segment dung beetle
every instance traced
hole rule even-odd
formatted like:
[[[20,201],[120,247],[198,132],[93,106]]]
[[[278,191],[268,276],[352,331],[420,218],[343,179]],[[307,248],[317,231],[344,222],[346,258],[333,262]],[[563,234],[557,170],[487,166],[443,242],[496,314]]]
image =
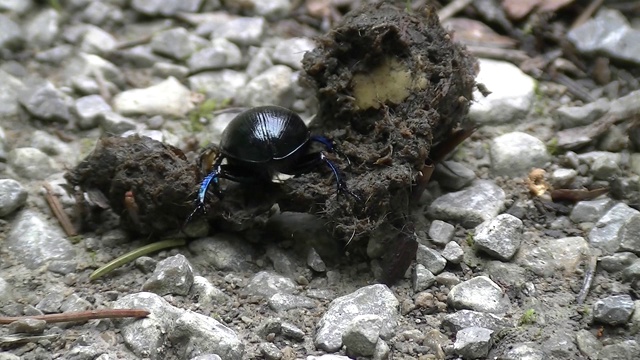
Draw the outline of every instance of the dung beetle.
[[[261,182],[270,182],[276,174],[298,175],[310,172],[322,163],[330,168],[336,179],[338,192],[348,194],[357,200],[361,199],[348,189],[346,183],[335,164],[328,159],[325,152],[335,153],[344,157],[336,148],[332,140],[322,136],[313,136],[299,115],[288,109],[277,106],[261,106],[249,109],[236,116],[223,131],[218,151],[213,160],[212,169],[202,182],[196,200],[196,207],[186,220],[185,225],[199,211],[204,211],[207,191],[211,185],[216,196],[222,198],[219,183],[220,178],[242,183]],[[324,146],[324,151],[312,152],[311,147],[312,141]]]

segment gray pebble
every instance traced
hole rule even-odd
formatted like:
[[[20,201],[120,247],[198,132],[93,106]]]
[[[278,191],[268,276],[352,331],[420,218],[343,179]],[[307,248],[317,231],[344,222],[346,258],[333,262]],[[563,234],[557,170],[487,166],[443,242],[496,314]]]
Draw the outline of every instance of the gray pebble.
[[[614,326],[626,324],[629,320],[635,308],[635,305],[632,299],[629,295],[617,295],[613,296],[610,296],[595,302],[593,306],[593,312],[594,320],[605,324]]]
[[[433,179],[438,181],[439,184],[444,188],[448,190],[455,191],[459,190],[471,184],[476,177],[475,172],[462,164],[454,161],[444,161],[444,162],[437,164],[433,175]]]
[[[173,343],[178,344],[178,351],[181,358],[188,358],[205,353],[218,354],[222,359],[236,360],[240,360],[244,358],[244,345],[240,339],[234,331],[212,318],[201,314],[189,311],[185,311],[176,319],[173,326],[168,333],[168,338]]]
[[[205,94],[207,98],[219,102],[231,100],[235,100],[239,91],[247,84],[248,78],[245,73],[233,70],[225,69],[223,70],[199,73],[195,75],[189,76],[188,81],[190,89],[195,92],[200,92]]]
[[[516,264],[517,264],[531,271],[539,276],[552,276],[559,271],[564,271],[569,274],[577,271],[580,267],[584,258],[590,254],[590,249],[586,240],[582,237],[568,237],[559,239],[542,239],[536,244],[527,244],[523,246],[516,257]]]
[[[582,201],[578,202],[571,211],[570,218],[574,223],[589,222],[596,222],[610,209],[616,204],[611,198],[603,198],[601,199]]]
[[[239,47],[226,39],[222,38],[219,38],[212,40],[211,45],[196,52],[190,57],[187,63],[191,73],[195,73],[210,70],[216,70],[224,68],[239,66],[242,62],[242,55]]]
[[[509,214],[502,214],[477,226],[475,230],[474,241],[475,248],[484,252],[500,260],[508,261],[513,257],[520,247],[522,239],[523,224],[521,220]]]
[[[198,303],[203,304],[208,304],[212,303],[217,304],[221,304],[225,303],[228,299],[227,295],[223,291],[216,287],[207,279],[201,276],[194,276],[193,283],[191,289],[191,293],[196,299]]]
[[[606,360],[629,359],[638,359],[640,356],[640,346],[636,340],[631,339],[629,340],[621,341],[621,342],[604,346],[599,353],[597,358],[600,360]]]
[[[142,290],[156,293],[160,295],[172,294],[179,295],[187,295],[193,283],[193,270],[189,262],[184,255],[180,254],[164,259],[158,263],[152,276],[142,285]]]
[[[570,128],[587,125],[592,123],[609,110],[610,104],[606,98],[601,98],[597,100],[581,106],[562,106],[556,110],[555,110],[553,114],[556,121],[560,126],[562,128]]]
[[[93,25],[86,25],[84,34],[79,45],[81,50],[86,53],[100,55],[107,54],[115,49],[117,45],[117,40],[109,33],[100,28]]]
[[[621,170],[617,163],[612,159],[608,157],[603,156],[595,159],[591,165],[591,172],[596,180],[608,180],[613,177],[617,176]]]
[[[9,179],[0,179],[0,217],[4,217],[12,213],[17,209],[25,204],[28,196],[28,193],[17,180]]]
[[[241,103],[251,107],[256,106],[260,106],[266,104],[274,104],[287,107],[287,104],[291,102],[291,91],[293,83],[293,71],[289,67],[282,65],[275,65],[258,75],[247,83],[245,87],[239,89],[236,100]]]
[[[40,334],[43,333],[47,326],[46,320],[40,320],[29,318],[25,318],[13,322],[8,325],[9,332],[12,333]]]
[[[85,299],[81,297],[75,293],[72,293],[64,299],[60,307],[61,312],[74,312],[85,311],[91,309],[92,307],[91,303]]]
[[[169,78],[155,85],[142,89],[134,89],[125,91],[118,94],[113,98],[113,106],[116,111],[123,115],[162,115],[180,118],[185,116],[194,106],[192,102],[191,93],[186,87],[173,77]]]
[[[376,284],[362,288],[352,293],[336,299],[331,302],[328,309],[319,322],[314,342],[317,348],[330,352],[334,352],[340,349],[343,345],[342,336],[355,318],[360,315],[378,315],[382,320],[382,326],[380,330],[380,336],[384,339],[390,338],[394,333],[394,329],[397,323],[399,303],[395,296],[386,285]]]
[[[268,303],[269,307],[276,312],[285,311],[293,309],[297,309],[301,308],[312,309],[317,307],[318,305],[316,301],[310,298],[303,296],[295,295],[284,293],[275,293],[269,298]]]
[[[466,228],[474,227],[485,221],[493,218],[498,215],[504,207],[505,196],[505,192],[492,181],[484,180],[477,180],[469,187],[460,191],[446,194],[435,199],[428,209],[428,213],[432,218],[459,223]]]
[[[83,129],[89,129],[97,127],[100,119],[103,115],[112,111],[111,107],[100,95],[89,95],[76,99],[74,109],[78,117],[78,126]]]
[[[434,243],[442,246],[448,244],[453,238],[455,231],[455,226],[440,220],[434,220],[431,224],[428,231],[429,239]]]
[[[421,264],[416,264],[414,269],[412,281],[413,287],[414,292],[420,292],[425,290],[429,288],[434,283],[436,279],[434,275]]]
[[[489,350],[492,344],[492,335],[494,331],[480,327],[471,327],[460,330],[456,334],[456,340],[454,344],[454,349],[457,354],[459,354],[465,358],[471,359],[484,358],[488,355]]]
[[[46,296],[39,301],[35,308],[45,313],[56,313],[60,312],[60,309],[65,298],[64,294],[60,292],[56,291],[49,291]]]
[[[164,62],[157,63],[153,63],[152,70],[153,75],[162,78],[167,78],[171,76],[181,80],[186,79],[189,73],[189,68],[185,66]]]
[[[266,359],[271,360],[277,360],[282,359],[283,355],[282,351],[279,350],[277,346],[272,343],[266,342],[264,342],[260,344],[259,348],[261,353]]]
[[[550,158],[545,144],[540,140],[530,135],[520,132],[512,132],[498,137],[492,140],[490,153],[492,166],[492,171],[495,175],[504,176],[525,178],[532,168],[542,168]]]
[[[150,45],[153,52],[166,57],[180,61],[186,59],[196,51],[197,45],[192,36],[187,30],[181,27],[179,27],[159,32],[152,37]]]
[[[108,111],[109,112],[102,113],[99,118],[99,123],[104,132],[109,134],[120,135],[128,131],[136,129],[136,123],[133,119],[126,117],[114,112]]]
[[[424,266],[428,270],[435,275],[436,275],[443,271],[446,265],[446,260],[439,252],[419,243],[418,248],[416,255],[416,262]]]
[[[25,29],[25,36],[28,42],[28,46],[37,49],[45,49],[50,47],[54,42],[58,36],[60,31],[59,27],[61,15],[54,8],[45,8],[39,12],[29,20],[27,22],[23,28]]]
[[[371,356],[374,352],[379,338],[382,325],[382,318],[377,315],[367,314],[369,315],[359,315],[354,318],[344,332],[342,336],[342,342],[347,348],[347,353],[351,356],[355,357],[364,356]]]
[[[325,272],[326,270],[326,265],[320,256],[313,247],[311,247],[308,252],[307,259],[307,265],[313,270],[317,272]]]
[[[450,291],[447,297],[448,304],[455,309],[469,309],[482,312],[497,313],[505,313],[510,307],[510,302],[508,297],[501,288],[486,276],[479,276],[463,282],[453,287]]]
[[[28,268],[34,269],[51,260],[71,260],[75,255],[75,250],[58,227],[51,226],[48,222],[44,220],[40,214],[29,210],[23,210],[15,219],[11,230],[5,243],[6,248]]]
[[[576,344],[581,353],[587,356],[587,357],[595,359],[598,355],[598,352],[602,349],[602,345],[595,335],[590,332],[591,331],[584,329],[580,329],[576,334]]]
[[[201,238],[190,242],[188,246],[194,256],[191,258],[194,265],[198,265],[210,268],[212,267],[217,270],[225,270],[238,271],[246,267],[246,257],[253,255],[253,250],[238,236],[234,234],[222,233],[218,233],[211,237]]]
[[[302,70],[302,59],[305,53],[314,49],[316,44],[311,39],[305,38],[290,38],[278,42],[273,52],[272,57],[274,63],[286,65],[296,70]]]
[[[214,29],[211,35],[212,38],[224,38],[232,42],[242,46],[255,45],[260,45],[266,29],[266,22],[264,18],[260,17],[239,17],[222,23]]]
[[[638,211],[623,203],[618,203],[609,210],[599,219],[594,227],[589,233],[588,237],[591,245],[604,251],[606,255],[615,253],[619,250],[622,239],[621,230],[633,217],[640,214]]]
[[[42,180],[56,172],[58,170],[56,162],[45,153],[35,148],[26,147],[13,149],[8,156],[8,163],[15,172],[15,173],[24,178],[29,179]]]
[[[599,260],[599,266],[604,270],[608,272],[618,272],[623,270],[627,267],[634,263],[638,258],[634,253],[628,252],[619,252],[608,256],[602,256]]]
[[[72,121],[72,117],[70,111],[70,107],[72,104],[72,99],[68,96],[57,89],[49,81],[38,82],[28,85],[21,93],[19,99],[20,102],[30,114],[42,120],[49,121],[55,121],[67,123]]]
[[[245,292],[250,295],[262,296],[270,299],[274,294],[281,293],[292,294],[297,287],[296,283],[292,279],[273,273],[265,271],[261,271],[254,276],[249,282],[245,289]]]
[[[23,46],[25,42],[25,38],[22,30],[19,25],[14,22],[11,18],[3,14],[0,14],[0,48],[12,50],[19,50]]]
[[[136,11],[149,16],[172,16],[182,12],[197,12],[200,7],[201,7],[203,0],[133,0],[131,3],[131,7]]]
[[[24,85],[21,80],[2,70],[0,70],[0,116],[14,116],[18,114],[19,106],[18,99],[24,88]]]
[[[544,360],[549,357],[533,343],[525,343],[523,344],[515,344],[505,353],[505,357],[511,359],[534,360]]]
[[[450,241],[443,250],[441,254],[444,259],[448,262],[454,264],[459,264],[463,261],[464,255],[464,251],[458,243],[454,241]]]

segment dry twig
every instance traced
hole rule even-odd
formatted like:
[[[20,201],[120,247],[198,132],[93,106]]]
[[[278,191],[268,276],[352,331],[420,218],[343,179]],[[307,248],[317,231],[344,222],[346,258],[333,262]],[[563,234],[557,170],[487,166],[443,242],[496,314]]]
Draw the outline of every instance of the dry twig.
[[[77,231],[64,211],[58,199],[54,194],[53,190],[50,184],[44,181],[43,186],[46,190],[45,194],[45,198],[51,209],[61,225],[67,236],[77,236]]]
[[[472,0],[454,0],[439,10],[438,14],[440,21],[442,21],[451,17],[466,7],[474,1]]]
[[[0,324],[9,324],[18,320],[29,319],[43,320],[48,323],[71,322],[92,320],[93,319],[116,318],[130,317],[141,318],[148,316],[150,312],[146,310],[138,309],[98,309],[100,310],[95,310],[42,315],[32,316],[10,317],[0,317]]]
[[[574,29],[581,25],[589,19],[602,4],[604,0],[593,0],[589,5],[576,19],[571,26],[571,29]]]

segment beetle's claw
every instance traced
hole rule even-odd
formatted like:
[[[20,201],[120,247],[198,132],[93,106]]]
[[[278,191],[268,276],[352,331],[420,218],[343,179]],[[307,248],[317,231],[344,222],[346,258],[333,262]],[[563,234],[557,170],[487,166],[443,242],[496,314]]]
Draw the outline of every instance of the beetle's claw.
[[[358,202],[362,202],[362,198],[360,196],[349,190],[344,181],[340,181],[338,184],[338,193],[343,193],[348,195],[355,199]]]

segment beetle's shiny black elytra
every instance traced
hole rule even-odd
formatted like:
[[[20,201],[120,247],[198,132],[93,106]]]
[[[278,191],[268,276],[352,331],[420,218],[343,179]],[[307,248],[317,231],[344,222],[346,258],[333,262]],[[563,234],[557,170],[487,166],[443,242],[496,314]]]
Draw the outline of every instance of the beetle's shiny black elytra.
[[[294,112],[285,108],[276,106],[262,106],[252,108],[241,113],[232,120],[222,134],[217,155],[214,159],[211,172],[203,179],[197,196],[196,207],[187,219],[186,223],[199,211],[204,211],[207,191],[211,185],[217,197],[222,198],[219,183],[220,178],[245,183],[260,181],[269,183],[275,174],[299,175],[313,170],[322,162],[332,170],[336,179],[338,190],[359,200],[359,197],[347,189],[346,183],[337,168],[326,156],[324,152],[335,152],[339,154],[332,141],[322,136],[312,136],[302,119]],[[321,143],[325,151],[311,152],[311,142]],[[226,158],[226,164],[222,164]]]

